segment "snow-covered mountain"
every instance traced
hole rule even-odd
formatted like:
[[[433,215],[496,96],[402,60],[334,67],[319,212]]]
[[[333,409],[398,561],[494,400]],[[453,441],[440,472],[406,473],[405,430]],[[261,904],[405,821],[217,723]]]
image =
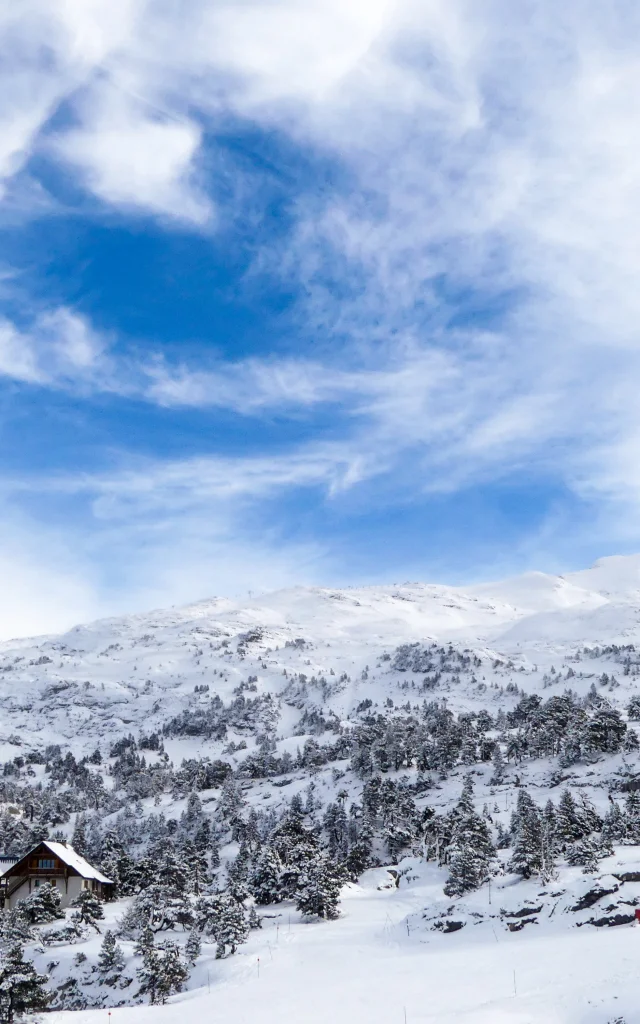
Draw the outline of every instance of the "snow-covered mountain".
[[[408,673],[396,670],[395,651],[405,644],[452,646],[458,651],[470,648],[483,664],[475,673],[448,673],[459,681],[443,680],[451,702],[464,706],[477,697],[477,681],[504,687],[512,676],[531,690],[539,688],[552,664],[557,671],[581,646],[640,644],[640,555],[602,559],[590,569],[563,576],[532,573],[501,581],[464,588],[417,583],[344,589],[296,588],[270,593],[243,604],[216,598],[183,607],[80,625],[61,635],[0,643],[0,757],[19,739],[21,743],[62,742],[81,749],[102,735],[160,727],[167,718],[205,699],[193,690],[204,685],[226,701],[252,676],[250,695],[290,691],[293,676],[305,676],[308,703],[329,706],[342,718],[363,700],[395,699]]]
[[[635,908],[640,908],[640,646],[640,556],[605,558],[589,569],[560,577],[537,573],[465,588],[417,583],[344,589],[293,588],[239,603],[224,599],[77,626],[68,633],[0,644],[0,852],[21,856],[36,835],[82,843],[84,854],[119,879],[119,899],[107,907],[105,924],[119,935],[122,964],[115,979],[100,973],[102,934],[73,923],[34,926],[26,942],[27,954],[48,977],[59,1024],[98,1024],[110,1006],[123,1024],[171,1024],[186,1011],[247,1023],[286,1024],[292,1020],[424,1024],[631,1024],[638,1020]],[[184,917],[157,931],[186,955],[185,919],[203,938],[185,989],[163,1006],[141,1007],[141,923],[157,904]],[[219,957],[218,939],[202,923],[202,880],[212,899],[230,899],[237,915],[255,914],[234,956]],[[338,920],[313,921],[298,897],[308,875],[336,862],[343,873]],[[165,877],[169,868],[180,882],[171,892]],[[8,946],[0,913],[0,953]]]

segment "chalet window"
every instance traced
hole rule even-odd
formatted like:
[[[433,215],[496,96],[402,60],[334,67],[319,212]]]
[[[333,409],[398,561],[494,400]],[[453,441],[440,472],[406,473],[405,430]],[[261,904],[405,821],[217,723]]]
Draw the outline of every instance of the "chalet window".
[[[55,869],[55,860],[51,858],[38,858],[38,869]]]

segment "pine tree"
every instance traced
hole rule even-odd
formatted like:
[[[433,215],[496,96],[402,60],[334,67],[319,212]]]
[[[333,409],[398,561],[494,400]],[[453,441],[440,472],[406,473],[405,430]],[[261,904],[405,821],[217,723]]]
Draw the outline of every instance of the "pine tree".
[[[260,905],[267,905],[280,902],[282,898],[281,889],[281,882],[282,864],[274,849],[267,843],[254,869],[249,878],[249,888],[256,901]]]
[[[513,850],[509,868],[527,878],[543,869],[543,829],[541,816],[539,810],[525,789],[519,789],[517,808],[512,820]]]
[[[17,943],[4,955],[0,964],[0,1024],[12,1024],[16,1015],[47,1009],[50,997],[45,987],[49,976],[37,974],[32,961],[24,961],[22,947]]]
[[[306,866],[305,870],[300,874],[298,889],[295,896],[297,909],[306,915],[312,915],[331,920],[339,917],[339,897],[343,879],[341,875],[325,857],[319,856]]]
[[[104,936],[97,962],[97,969],[101,974],[110,975],[119,974],[123,969],[125,965],[125,958],[121,948],[117,943],[113,931],[107,930]]]
[[[219,958],[225,955],[227,945],[234,954],[237,945],[245,941],[249,932],[249,928],[246,918],[244,908],[228,892],[203,894],[197,902],[195,909],[195,916],[196,926],[201,932],[214,938],[217,944],[217,951],[216,956]]]
[[[96,921],[104,919],[103,901],[94,893],[88,889],[82,889],[71,903],[72,907],[76,908],[73,918],[79,923],[92,926],[96,931],[100,931]]]
[[[465,779],[461,796],[450,817],[450,836],[447,853],[449,864],[449,875],[444,888],[445,895],[459,896],[478,887],[488,879],[490,874],[490,863],[494,853],[489,826],[485,818],[476,813],[473,802],[473,786],[470,773]]]
[[[155,946],[151,946],[144,950],[142,960],[142,964],[137,968],[136,973],[140,984],[139,995],[148,995],[150,1004],[156,1004],[158,996],[158,989],[162,967],[161,957]]]
[[[41,924],[64,918],[64,913],[61,909],[61,896],[57,888],[47,883],[34,890],[28,897],[18,902],[18,908],[25,921],[31,925]]]
[[[180,992],[189,976],[188,966],[182,958],[178,946],[172,942],[165,942],[158,947],[156,952],[159,956],[160,964],[159,976],[156,986],[156,994],[163,1005],[167,997],[174,992]]]
[[[235,953],[237,945],[246,941],[249,932],[249,928],[243,907],[227,894],[223,894],[221,901],[221,912],[215,931],[217,946],[216,957],[220,958],[226,954],[226,948],[228,945],[231,954]]]
[[[496,743],[492,759],[493,767],[493,773],[489,784],[493,786],[501,785],[504,781],[506,769],[501,749],[500,744]]]
[[[155,946],[155,938],[152,930],[149,925],[145,925],[142,929],[134,948],[135,955],[144,957],[147,952]]]
[[[621,810],[618,804],[612,801],[610,805],[602,827],[602,838],[609,846],[613,843],[623,843],[627,840],[628,826],[626,817]]]
[[[87,857],[88,847],[86,829],[86,820],[84,814],[79,813],[76,817],[73,834],[72,835],[71,844],[74,850],[83,857]]]
[[[586,836],[567,848],[567,862],[573,866],[582,866],[584,874],[597,872],[599,860],[604,855],[599,842],[594,836]]]
[[[185,946],[185,954],[188,962],[192,965],[194,965],[201,953],[201,941],[197,930],[193,929],[190,933],[189,937]]]
[[[142,963],[136,972],[140,985],[139,994],[148,995],[151,1005],[159,1002],[164,1003],[167,996],[174,992],[180,992],[189,975],[187,964],[183,960],[177,945],[172,942],[167,942],[156,945],[148,945],[143,952]]]
[[[544,884],[557,877],[556,864],[557,845],[556,824],[556,812],[552,801],[548,800],[542,816],[542,842],[540,876]]]
[[[254,905],[250,905],[248,912],[247,922],[250,930],[253,930],[262,928],[262,918],[257,913]]]
[[[560,798],[556,814],[556,833],[563,846],[576,842],[590,831],[582,816],[570,790],[565,789]]]

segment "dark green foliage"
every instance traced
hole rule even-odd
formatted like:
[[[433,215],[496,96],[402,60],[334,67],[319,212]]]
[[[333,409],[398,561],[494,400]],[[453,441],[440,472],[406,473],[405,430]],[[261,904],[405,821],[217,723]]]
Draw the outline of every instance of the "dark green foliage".
[[[340,890],[344,881],[344,875],[328,858],[320,856],[307,864],[300,876],[296,896],[296,906],[303,914],[333,920],[339,916],[339,900]]]
[[[98,921],[104,919],[104,910],[102,900],[94,893],[88,889],[82,889],[72,902],[71,906],[76,908],[73,918],[79,923],[89,925],[99,931]]]
[[[457,896],[477,888],[489,878],[491,860],[495,853],[488,824],[485,818],[476,812],[473,803],[473,788],[471,776],[467,775],[460,798],[451,816],[451,827],[447,855],[449,866],[449,875],[444,890],[446,895]]]
[[[46,1009],[50,998],[45,987],[49,976],[37,974],[32,961],[24,961],[22,947],[17,943],[4,954],[0,963],[0,1024],[12,1024],[16,1015],[28,1012],[33,1012]]]
[[[97,969],[102,975],[115,976],[119,975],[123,969],[125,964],[125,960],[123,952],[121,948],[117,943],[114,933],[108,930],[105,934],[101,947],[97,963]]]
[[[35,889],[28,897],[18,902],[18,910],[25,921],[30,925],[48,923],[65,917],[61,907],[61,897],[57,888],[47,883]]]

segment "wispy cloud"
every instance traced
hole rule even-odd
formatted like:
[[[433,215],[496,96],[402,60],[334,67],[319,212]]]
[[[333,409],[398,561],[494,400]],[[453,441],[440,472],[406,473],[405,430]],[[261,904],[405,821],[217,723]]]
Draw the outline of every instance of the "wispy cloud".
[[[296,296],[300,336],[322,338],[318,352],[211,359],[169,356],[155,342],[106,336],[70,307],[0,324],[0,373],[30,386],[64,389],[87,396],[103,392],[175,410],[227,410],[242,417],[312,417],[323,406],[333,406],[333,431],[301,440],[295,428],[277,451],[265,445],[258,456],[132,462],[124,451],[120,470],[65,481],[88,499],[96,522],[143,523],[177,532],[177,517],[187,516],[196,535],[206,535],[206,510],[217,509],[218,537],[230,544],[239,509],[312,487],[326,501],[367,482],[388,500],[396,478],[410,475],[413,493],[456,490],[535,467],[561,481],[577,498],[598,507],[601,536],[630,538],[640,510],[638,380],[640,161],[635,98],[640,84],[640,15],[632,2],[516,5],[505,0],[407,0],[399,4],[318,2],[194,3],[178,8],[135,0],[72,2],[56,6],[31,0],[0,22],[0,88],[5,96],[0,171],[7,190],[18,187],[33,154],[44,154],[107,207],[178,221],[184,230],[214,231],[227,213],[203,169],[222,160],[216,133],[235,119],[319,155],[339,172],[330,188],[325,181],[290,199],[290,226],[256,253],[253,275],[286,284]]]

